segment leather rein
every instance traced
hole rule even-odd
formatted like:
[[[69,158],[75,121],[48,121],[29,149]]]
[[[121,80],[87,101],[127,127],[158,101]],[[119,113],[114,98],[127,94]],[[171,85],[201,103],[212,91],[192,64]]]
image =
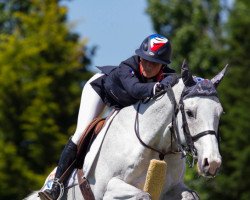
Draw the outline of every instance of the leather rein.
[[[141,144],[147,148],[159,153],[159,157],[162,161],[167,154],[182,153],[182,157],[186,157],[187,153],[188,154],[192,157],[192,163],[189,163],[192,168],[197,157],[197,151],[195,147],[194,148],[194,143],[202,137],[208,135],[215,135],[218,141],[219,141],[217,133],[213,130],[209,130],[199,133],[194,136],[191,135],[187,121],[186,115],[185,112],[183,100],[184,96],[184,92],[182,92],[180,100],[178,104],[177,104],[174,93],[172,89],[169,85],[166,89],[156,96],[152,98],[156,99],[166,93],[174,107],[174,113],[172,116],[172,127],[170,128],[171,132],[171,150],[167,152],[160,150],[148,145],[144,142],[142,140],[139,133],[139,121],[138,117],[139,117],[138,113],[139,113],[140,106],[142,102],[139,102],[137,108],[136,112],[136,116],[134,125],[134,129],[137,137]],[[180,111],[181,112],[182,118],[182,126],[185,140],[185,144],[182,144],[181,139],[181,138],[177,124],[177,115]],[[173,148],[172,141],[173,143],[172,137],[177,143],[177,151],[174,151]]]

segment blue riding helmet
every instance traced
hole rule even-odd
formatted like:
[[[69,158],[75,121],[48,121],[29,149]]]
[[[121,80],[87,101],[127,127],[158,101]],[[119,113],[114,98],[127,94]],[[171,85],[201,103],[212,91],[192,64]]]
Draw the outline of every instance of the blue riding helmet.
[[[167,64],[171,63],[171,59],[170,61],[172,51],[170,41],[165,37],[159,34],[152,34],[144,39],[144,40],[140,46],[140,48],[135,50],[135,53],[142,58],[149,61],[163,64]]]

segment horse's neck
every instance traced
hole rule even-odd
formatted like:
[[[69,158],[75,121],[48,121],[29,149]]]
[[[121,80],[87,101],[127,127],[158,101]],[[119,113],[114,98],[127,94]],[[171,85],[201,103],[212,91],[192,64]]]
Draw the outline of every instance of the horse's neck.
[[[158,127],[160,126],[156,124],[160,122],[166,124],[167,122],[167,124],[171,123],[172,116],[174,113],[174,106],[168,95],[170,94],[166,94],[157,99],[146,104],[141,106],[139,113],[140,113],[142,118],[142,123],[146,125],[147,124],[152,128]],[[182,92],[184,88],[184,84],[181,78],[178,83],[171,89],[173,89],[174,97],[176,101],[177,105],[180,100]]]
[[[170,132],[170,126],[172,123],[172,116],[174,113],[174,107],[169,98],[167,94],[166,94],[153,101],[152,101],[147,104],[142,104],[139,113],[140,113],[139,118],[140,133],[141,135],[148,144],[155,145],[159,146],[159,148],[165,148],[166,143],[168,143],[167,141],[171,139]],[[184,85],[181,79],[180,80],[173,88],[173,91],[175,96],[176,102],[179,102],[182,91],[184,87]]]

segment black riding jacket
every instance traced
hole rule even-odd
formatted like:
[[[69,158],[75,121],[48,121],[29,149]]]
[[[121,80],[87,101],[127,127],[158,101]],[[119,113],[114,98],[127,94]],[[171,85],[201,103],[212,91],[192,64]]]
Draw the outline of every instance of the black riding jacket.
[[[92,86],[102,99],[106,105],[119,109],[133,104],[137,102],[138,100],[142,100],[153,95],[153,88],[155,84],[159,80],[155,77],[148,79],[142,76],[139,69],[139,56],[135,55],[122,62],[119,66],[108,66],[98,67],[104,75],[90,83]],[[171,69],[164,65],[163,69],[163,73],[175,73],[175,70]]]

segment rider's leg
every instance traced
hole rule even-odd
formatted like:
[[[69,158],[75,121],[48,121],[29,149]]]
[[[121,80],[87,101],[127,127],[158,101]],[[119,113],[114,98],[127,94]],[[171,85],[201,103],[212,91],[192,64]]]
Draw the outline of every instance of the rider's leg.
[[[82,134],[87,126],[93,121],[92,120],[101,114],[104,109],[105,105],[98,94],[96,92],[92,87],[90,84],[92,81],[98,78],[104,74],[97,73],[99,74],[94,75],[85,85],[82,94],[80,107],[78,115],[78,118],[76,130],[72,138],[72,141],[76,144],[78,144]]]
[[[73,162],[76,156],[77,150],[77,145],[81,136],[85,129],[94,118],[101,114],[105,106],[99,95],[97,94],[90,84],[93,80],[99,78],[103,74],[96,74],[86,83],[83,89],[81,99],[80,107],[78,115],[77,127],[75,132],[72,138],[68,142],[65,147],[62,153],[59,161],[57,170],[55,175],[55,179],[59,179]],[[40,198],[44,200],[52,200],[57,199],[60,193],[60,188],[58,184],[54,183],[51,190],[47,190],[39,193]],[[64,186],[68,180],[68,179],[72,172],[68,174],[62,182]],[[73,171],[74,167],[71,167],[72,171]]]
[[[76,156],[77,149],[77,145],[73,143],[71,138],[65,146],[61,154],[60,159],[58,163],[57,169],[55,175],[55,180],[57,181],[61,178],[62,174],[64,177],[65,178],[61,181],[59,182],[62,183],[64,185],[66,185],[68,179],[72,172],[68,171],[68,173],[66,173],[66,175],[63,175],[68,168],[72,163],[74,160]],[[54,200],[59,198],[60,192],[61,189],[59,184],[60,183],[54,182],[51,189],[46,189],[45,191],[41,192],[39,192],[39,195],[40,199],[45,200]],[[74,169],[74,166],[72,166],[71,171]]]

